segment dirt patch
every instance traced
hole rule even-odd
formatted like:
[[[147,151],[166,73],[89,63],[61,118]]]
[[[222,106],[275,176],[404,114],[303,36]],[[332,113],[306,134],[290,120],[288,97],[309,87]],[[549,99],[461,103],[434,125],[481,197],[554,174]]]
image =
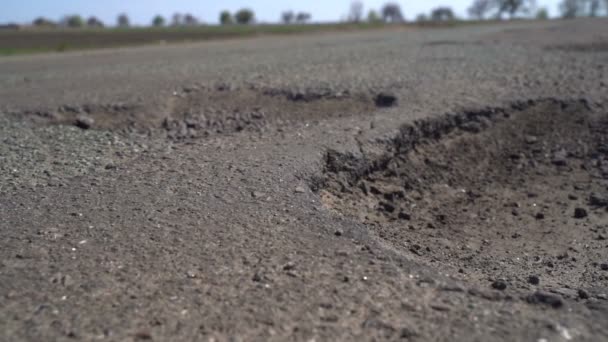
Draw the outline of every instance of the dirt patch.
[[[608,272],[602,267],[608,260],[608,114],[600,107],[592,109],[586,101],[541,100],[517,103],[508,108],[496,108],[450,115],[403,126],[398,135],[384,145],[385,153],[379,156],[356,155],[331,151],[326,154],[324,174],[318,188],[324,205],[337,213],[352,217],[364,223],[382,239],[412,257],[434,264],[444,271],[475,282],[480,282],[497,290],[529,289],[541,286],[564,297],[578,298],[592,295],[604,300],[608,291]]]
[[[600,52],[608,52],[608,41],[604,42],[593,42],[581,44],[576,44],[556,45],[546,48],[549,50],[557,50],[571,52],[593,53]]]

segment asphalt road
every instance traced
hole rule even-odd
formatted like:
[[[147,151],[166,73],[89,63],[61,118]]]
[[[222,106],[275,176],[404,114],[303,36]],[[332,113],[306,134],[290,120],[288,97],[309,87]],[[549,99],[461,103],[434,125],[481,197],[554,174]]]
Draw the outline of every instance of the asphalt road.
[[[112,341],[275,340],[440,340],[595,341],[608,339],[608,304],[601,292],[594,298],[560,297],[560,309],[524,300],[536,287],[491,288],[495,279],[482,279],[502,265],[498,262],[464,276],[432,259],[418,256],[382,237],[367,224],[327,207],[314,186],[324,167],[326,150],[364,154],[382,153],[377,142],[392,138],[401,124],[484,107],[507,108],[516,102],[549,98],[565,101],[584,99],[600,112],[608,99],[608,20],[556,21],[433,29],[410,29],[306,35],[59,54],[0,58],[0,341],[103,340]],[[116,121],[111,130],[78,128],[56,118],[72,118],[68,105],[83,113],[86,106],[125,106],[126,110],[95,110],[90,114],[97,122]],[[266,113],[260,127],[229,126],[220,116],[242,114],[242,108]],[[186,122],[194,111],[221,121],[221,126],[194,137],[201,124]],[[187,133],[174,140],[159,123],[169,116],[182,120]],[[383,91],[395,95],[399,105],[388,108],[371,107],[367,101]],[[597,277],[597,287],[608,289],[608,273]],[[605,215],[588,224],[606,228]],[[281,99],[282,94],[302,94],[302,98]]]

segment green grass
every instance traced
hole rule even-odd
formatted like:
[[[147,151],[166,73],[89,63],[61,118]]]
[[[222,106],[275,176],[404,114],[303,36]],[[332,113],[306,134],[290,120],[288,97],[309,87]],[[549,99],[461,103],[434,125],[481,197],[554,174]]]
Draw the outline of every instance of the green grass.
[[[17,55],[34,54],[41,53],[50,52],[52,51],[46,48],[0,48],[0,56],[12,56]]]

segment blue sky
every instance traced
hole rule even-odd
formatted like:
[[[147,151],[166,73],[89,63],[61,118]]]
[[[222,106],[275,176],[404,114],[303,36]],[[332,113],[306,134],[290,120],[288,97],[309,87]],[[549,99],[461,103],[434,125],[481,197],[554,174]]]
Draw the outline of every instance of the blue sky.
[[[93,15],[98,17],[108,24],[114,24],[117,14],[123,12],[127,13],[134,24],[148,24],[153,16],[160,14],[168,18],[175,12],[189,12],[208,23],[217,23],[219,11],[226,9],[233,11],[244,7],[248,7],[254,10],[258,21],[271,22],[278,20],[282,11],[289,9],[296,11],[305,11],[312,14],[313,21],[336,21],[346,16],[351,0],[322,0],[292,1],[270,0],[227,0],[219,1],[197,0],[0,0],[0,23],[7,22],[14,22],[23,23],[32,21],[35,17],[44,16],[53,20],[57,20],[66,14],[79,14],[86,17]],[[418,13],[427,12],[432,8],[441,5],[450,5],[460,17],[466,15],[466,9],[473,0],[415,0],[404,1],[394,0],[402,6],[403,12],[407,19],[413,19]],[[538,5],[547,7],[552,15],[557,14],[557,6],[558,0],[537,0]],[[364,0],[365,11],[379,8],[388,0]]]

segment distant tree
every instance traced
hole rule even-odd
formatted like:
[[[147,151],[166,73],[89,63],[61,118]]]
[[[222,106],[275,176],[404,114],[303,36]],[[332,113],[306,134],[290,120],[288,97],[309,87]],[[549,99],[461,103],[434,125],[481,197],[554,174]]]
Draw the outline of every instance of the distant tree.
[[[431,13],[431,20],[434,21],[451,21],[455,19],[455,16],[452,9],[448,7],[440,7],[433,9]]]
[[[240,10],[235,13],[235,19],[236,23],[241,24],[250,24],[254,22],[254,18],[255,16],[253,11],[245,8]]]
[[[535,18],[539,20],[545,20],[549,19],[549,16],[548,11],[544,6],[537,11]]]
[[[152,26],[155,27],[163,27],[165,24],[165,19],[164,17],[160,15],[156,15],[153,19],[152,22]]]
[[[92,16],[88,18],[87,22],[87,26],[93,28],[102,28],[105,26],[103,22],[97,18],[93,16]]]
[[[481,20],[485,19],[486,15],[492,10],[495,4],[493,0],[475,0],[472,4],[468,9],[469,16],[474,19]]]
[[[83,27],[85,23],[83,19],[80,15],[71,15],[64,17],[62,20],[62,25],[71,28],[81,28]]]
[[[416,18],[416,22],[421,23],[428,21],[428,16],[426,14],[422,13],[419,13]]]
[[[199,21],[196,17],[191,14],[185,14],[183,18],[183,24],[187,26],[195,26],[199,24]]]
[[[182,26],[183,24],[183,18],[182,14],[178,13],[174,13],[172,17],[172,21],[171,25],[174,26]]]
[[[55,27],[57,24],[54,22],[50,20],[43,17],[39,17],[32,22],[33,25],[37,27]]]
[[[228,25],[233,23],[234,22],[232,14],[229,11],[225,10],[220,13],[220,23],[223,25]]]
[[[295,13],[293,11],[289,10],[288,11],[284,11],[281,15],[281,21],[285,24],[290,24],[294,21],[295,17]]]
[[[600,8],[601,7],[600,0],[588,0],[588,15],[591,17],[595,17],[599,14]]]
[[[560,10],[564,18],[571,18],[579,16],[583,16],[596,17],[601,13],[602,9],[602,2],[599,0],[563,0],[560,4]],[[606,13],[608,15],[608,0],[605,0],[604,2]]]
[[[367,17],[367,21],[371,23],[376,23],[382,21],[382,20],[380,16],[377,11],[372,9],[372,10],[369,11]]]
[[[515,18],[519,14],[525,14],[530,12],[535,5],[535,0],[497,0],[497,4],[498,10],[497,17],[502,17],[505,13],[511,18]]]
[[[363,3],[360,1],[355,0],[351,3],[348,16],[348,21],[357,23],[361,21],[363,17]]]
[[[383,6],[381,13],[382,11],[382,19],[386,22],[396,23],[405,21],[404,20],[400,7],[398,4],[394,3],[388,3]]]
[[[296,23],[300,24],[304,24],[311,20],[311,14],[304,12],[300,12],[296,15],[295,19]]]
[[[574,18],[578,16],[584,15],[585,9],[585,0],[564,0],[560,3],[559,7],[563,18]]]
[[[117,26],[119,27],[123,27],[123,28],[131,26],[130,25],[130,20],[127,14],[123,13],[117,16]]]

